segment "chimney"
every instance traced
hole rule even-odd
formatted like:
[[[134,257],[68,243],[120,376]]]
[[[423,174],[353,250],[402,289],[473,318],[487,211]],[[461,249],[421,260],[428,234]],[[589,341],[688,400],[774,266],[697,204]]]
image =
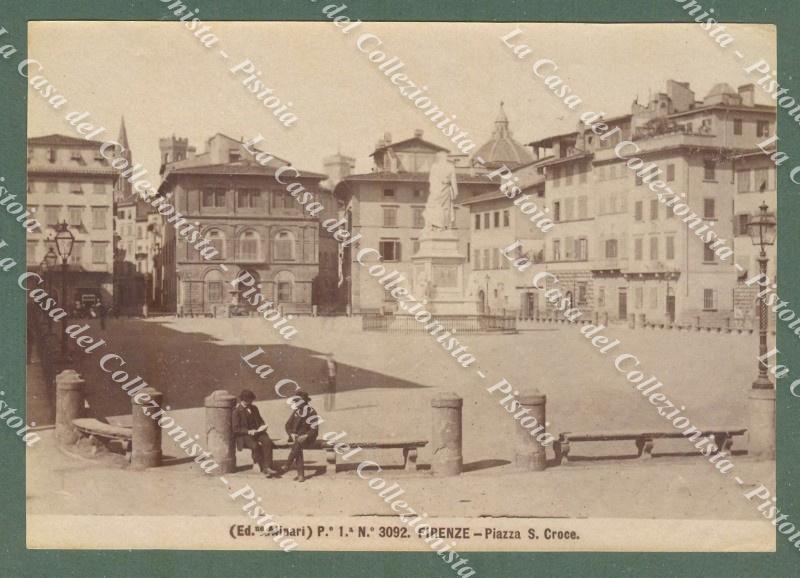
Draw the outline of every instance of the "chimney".
[[[420,138],[420,140],[423,136],[424,132],[422,129],[415,129],[414,133],[414,137],[416,138]]]
[[[754,84],[750,83],[750,84],[743,85],[738,87],[738,92],[742,100],[742,105],[750,107],[754,106],[754,97],[755,91]]]
[[[389,132],[385,132],[384,135],[384,142],[386,146],[387,146],[392,143],[392,138],[390,133]]]
[[[691,109],[694,103],[695,95],[688,82],[679,82],[672,79],[667,80],[667,95],[672,104],[672,112],[683,112]]]

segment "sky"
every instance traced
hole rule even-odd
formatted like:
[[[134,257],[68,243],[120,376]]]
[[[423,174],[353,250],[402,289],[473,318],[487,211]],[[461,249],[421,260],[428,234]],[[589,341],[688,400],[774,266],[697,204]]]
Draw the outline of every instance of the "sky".
[[[57,133],[77,136],[64,117],[68,111],[90,112],[88,119],[108,128],[99,139],[116,139],[124,115],[133,158],[157,178],[159,167],[158,139],[172,135],[186,137],[202,153],[206,139],[220,131],[235,138],[265,136],[260,148],[292,162],[297,168],[322,172],[323,158],[338,152],[357,158],[356,172],[369,172],[375,143],[388,131],[395,142],[412,137],[415,129],[424,129],[424,138],[457,152],[455,146],[355,47],[359,35],[371,32],[384,41],[381,49],[403,61],[409,78],[430,88],[427,93],[440,108],[458,117],[456,121],[479,146],[489,139],[502,100],[515,138],[524,143],[575,129],[580,112],[602,110],[610,116],[628,113],[636,95],[643,104],[651,92],[664,91],[667,78],[689,82],[699,100],[718,82],[726,82],[734,88],[758,79],[743,68],[762,58],[774,66],[777,54],[773,26],[727,25],[736,42],[723,49],[698,24],[364,23],[346,35],[331,22],[207,22],[220,41],[208,49],[183,24],[175,22],[49,22],[29,24],[29,52],[43,67],[42,73],[69,102],[61,110],[53,110],[37,92],[29,90],[29,136]],[[295,125],[287,129],[242,84],[243,74],[233,75],[229,69],[249,58],[263,74],[259,77],[299,117]],[[570,110],[531,71],[532,64],[543,57],[557,62],[560,76],[584,102],[576,111]],[[523,33],[512,41],[528,43],[533,53],[520,60],[499,39],[519,26]],[[772,103],[757,87],[757,103]]]

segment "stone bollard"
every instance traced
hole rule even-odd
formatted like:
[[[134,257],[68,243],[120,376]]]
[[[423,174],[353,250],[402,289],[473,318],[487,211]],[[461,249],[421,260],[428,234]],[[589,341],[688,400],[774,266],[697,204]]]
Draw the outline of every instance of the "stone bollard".
[[[152,407],[149,400],[153,400],[160,408],[163,397],[162,393],[151,387],[147,387],[141,390],[132,400],[132,447],[131,466],[135,469],[143,469],[160,466],[162,457],[161,441],[162,432],[157,420],[152,418],[144,413],[146,406],[151,414],[156,414],[159,410]],[[141,398],[144,393],[150,397],[142,403],[137,403],[137,398]]]
[[[748,397],[749,407],[748,446],[748,455],[760,459],[775,460],[776,446],[776,389],[751,389]]]
[[[72,420],[80,417],[84,407],[84,388],[85,382],[76,371],[69,369],[63,371],[56,376],[56,416],[55,433],[57,441],[63,445],[73,444],[78,440],[79,435],[72,425]]]
[[[453,476],[461,474],[463,465],[462,448],[462,413],[463,399],[450,391],[439,395],[430,402],[433,409],[433,431],[432,442],[433,454],[431,460],[431,468],[434,475],[439,476]]]
[[[521,391],[517,398],[520,403],[520,411],[524,408],[530,410],[528,414],[522,417],[515,427],[515,464],[518,469],[524,471],[542,471],[546,469],[546,448],[536,438],[545,433],[546,413],[546,395],[535,389]],[[536,435],[530,435],[535,430]]]
[[[233,433],[232,412],[238,398],[224,390],[216,390],[204,399],[205,411],[206,450],[210,453],[213,460],[220,465],[220,473],[227,473],[234,472],[236,467],[235,439]]]

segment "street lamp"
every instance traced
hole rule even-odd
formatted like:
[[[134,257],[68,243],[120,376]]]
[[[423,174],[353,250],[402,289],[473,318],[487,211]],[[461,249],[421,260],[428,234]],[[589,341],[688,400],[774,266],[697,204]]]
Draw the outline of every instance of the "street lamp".
[[[68,223],[64,221],[55,225],[56,234],[55,239],[55,243],[58,254],[62,260],[62,304],[65,311],[68,311],[67,294],[67,284],[68,260],[71,255],[75,238],[69,229]],[[66,332],[68,315],[62,319],[62,335],[61,352],[63,360],[67,360],[67,334]]]
[[[761,203],[759,214],[747,223],[748,231],[754,246],[760,246],[760,251],[758,259],[762,279],[766,278],[768,258],[766,252],[766,247],[774,244],[776,235],[776,221],[774,215],[767,212],[768,208],[765,202]],[[761,298],[759,306],[759,347],[758,376],[753,385],[753,389],[772,389],[773,385],[767,374],[767,365],[763,360],[767,352],[767,331],[768,327],[767,306],[765,299]]]
[[[775,459],[775,429],[776,421],[775,408],[776,392],[768,376],[765,359],[767,354],[767,305],[764,298],[759,298],[759,342],[758,375],[752,386],[749,396],[749,409],[750,417],[748,450],[751,455],[762,458]],[[761,247],[758,260],[762,277],[766,278],[768,259],[765,248],[774,244],[777,230],[775,215],[767,212],[768,206],[762,201],[759,214],[748,223],[748,231],[754,246]]]

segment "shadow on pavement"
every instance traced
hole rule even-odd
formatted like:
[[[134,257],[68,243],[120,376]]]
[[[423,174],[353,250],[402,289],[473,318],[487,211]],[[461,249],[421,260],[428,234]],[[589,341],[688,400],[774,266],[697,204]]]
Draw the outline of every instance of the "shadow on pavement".
[[[259,345],[265,352],[252,361],[258,364],[269,364],[275,371],[262,380],[241,358],[257,349],[258,345],[224,345],[206,333],[186,333],[170,329],[158,323],[135,320],[109,322],[107,331],[100,330],[98,322],[85,321],[92,325],[87,333],[107,341],[105,346],[87,355],[79,351],[75,351],[76,369],[86,381],[87,400],[90,406],[87,415],[97,417],[130,414],[131,406],[130,397],[99,366],[99,360],[105,354],[114,353],[124,358],[126,363],[123,368],[132,377],[139,375],[149,384],[164,394],[162,405],[169,406],[171,410],[202,407],[206,396],[215,390],[225,389],[235,395],[245,388],[253,390],[259,400],[280,399],[274,390],[274,384],[281,379],[293,379],[312,396],[324,394],[327,385],[325,352],[281,344]],[[429,386],[338,362],[337,393],[368,388],[423,388]],[[119,362],[110,360],[106,366],[117,370]],[[346,407],[336,411],[346,411],[357,407]],[[292,391],[291,385],[283,390]]]

